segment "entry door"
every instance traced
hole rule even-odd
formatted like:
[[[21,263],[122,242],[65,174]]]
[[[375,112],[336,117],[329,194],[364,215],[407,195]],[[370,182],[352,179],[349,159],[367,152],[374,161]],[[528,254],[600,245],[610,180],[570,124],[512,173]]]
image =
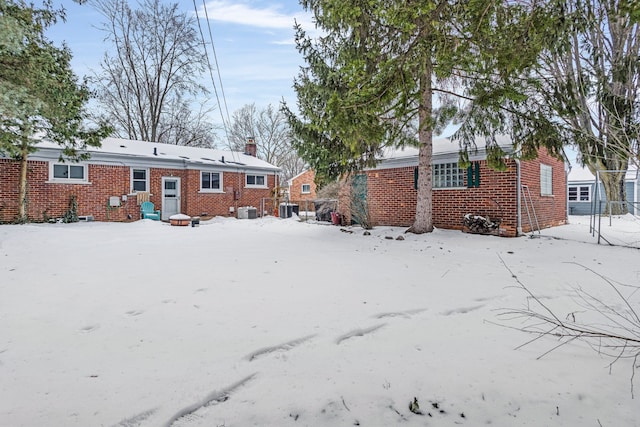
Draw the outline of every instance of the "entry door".
[[[367,201],[367,194],[368,190],[367,175],[365,174],[354,175],[352,182],[351,218],[353,223],[363,225],[369,225],[369,211]]]
[[[180,178],[172,177],[162,177],[162,212],[161,216],[162,220],[168,220],[170,216],[180,213],[181,202],[180,189]]]

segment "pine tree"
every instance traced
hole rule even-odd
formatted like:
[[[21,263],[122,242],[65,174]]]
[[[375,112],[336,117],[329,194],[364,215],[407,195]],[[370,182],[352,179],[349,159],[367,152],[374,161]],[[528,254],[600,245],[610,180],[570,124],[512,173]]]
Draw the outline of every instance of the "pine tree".
[[[63,155],[71,159],[80,159],[85,156],[80,151],[88,146],[99,146],[101,141],[108,133],[109,129],[105,126],[92,130],[86,130],[83,125],[84,112],[83,107],[89,97],[89,92],[84,84],[79,83],[70,66],[71,52],[65,47],[57,48],[44,35],[44,30],[63,16],[61,11],[53,10],[48,2],[40,10],[21,1],[0,0],[0,97],[0,150],[10,157],[20,162],[18,222],[27,222],[27,156],[37,149],[36,143],[45,137],[63,147]]]
[[[464,149],[473,146],[477,134],[486,138],[492,164],[498,167],[503,153],[494,141],[497,133],[515,133],[508,125],[520,122],[506,119],[510,114],[519,114],[522,121],[537,120],[535,116],[520,113],[513,105],[527,101],[523,91],[527,86],[519,79],[525,69],[536,62],[549,28],[549,22],[537,9],[532,12],[518,2],[484,1],[409,0],[401,2],[389,0],[366,1],[358,0],[306,0],[301,3],[314,14],[317,25],[326,34],[314,41],[298,26],[297,44],[307,63],[295,82],[301,119],[287,111],[300,154],[326,180],[373,164],[383,148],[413,145],[419,148],[416,218],[410,230],[418,234],[433,230],[431,161],[433,136],[455,119],[463,123],[458,136]],[[532,138],[530,143],[533,147],[537,142]]]

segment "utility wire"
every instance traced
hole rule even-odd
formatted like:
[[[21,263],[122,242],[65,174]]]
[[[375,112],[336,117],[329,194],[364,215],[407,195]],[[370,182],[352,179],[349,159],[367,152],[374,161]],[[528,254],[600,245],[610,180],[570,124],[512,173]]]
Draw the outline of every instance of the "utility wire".
[[[220,71],[220,67],[219,67],[215,45],[212,34],[212,31],[207,9],[205,4],[205,0],[203,0],[203,7],[207,24],[208,29],[209,37],[211,41],[212,50],[214,57],[214,59],[219,81],[226,114],[227,116],[227,122],[229,123],[231,122],[225,94],[222,82]]]
[[[207,46],[202,29],[196,3],[196,0],[193,0],[194,9],[196,14],[196,18],[205,54],[206,61],[208,65],[209,74],[214,90],[215,95],[223,125],[223,126],[227,140],[227,146],[230,150],[236,162],[235,154],[230,145],[229,129],[230,121],[228,111],[226,107],[226,99],[224,99],[224,92],[222,88],[222,81],[220,77],[220,85],[224,101],[225,109],[227,113],[227,120],[225,120],[220,100],[214,75],[213,76],[212,65],[209,56]],[[215,49],[212,36],[211,29],[208,19],[208,13],[206,17],[209,28],[209,32],[212,46],[215,56]],[[217,60],[216,57],[216,68],[218,68],[218,75],[220,76]],[[206,6],[203,1],[203,6],[206,15]]]

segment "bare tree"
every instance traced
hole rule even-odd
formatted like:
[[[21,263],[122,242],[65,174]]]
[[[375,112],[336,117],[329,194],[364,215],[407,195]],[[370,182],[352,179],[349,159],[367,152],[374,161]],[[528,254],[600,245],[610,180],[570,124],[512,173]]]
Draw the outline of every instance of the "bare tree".
[[[233,113],[230,126],[229,137],[230,149],[242,151],[249,137],[254,137],[257,147],[257,156],[262,159],[283,169],[283,180],[287,180],[304,170],[305,164],[291,146],[291,132],[285,116],[281,111],[270,105],[262,109],[258,109],[255,104],[248,104]]]
[[[552,48],[548,49],[542,57],[539,78],[542,86],[537,89],[542,99],[542,108],[547,117],[556,117],[562,127],[565,139],[579,150],[579,160],[595,175],[596,171],[614,171],[601,176],[607,200],[625,202],[624,178],[629,162],[639,163],[638,141],[640,136],[640,82],[638,57],[640,53],[640,22],[637,18],[638,6],[634,0],[590,1],[568,0],[550,4],[558,17],[558,30],[561,35]],[[618,214],[626,212],[625,204],[619,203],[611,207],[611,213]],[[533,96],[531,102],[540,98]]]
[[[521,348],[543,338],[554,339],[554,345],[538,357],[539,359],[565,345],[579,341],[585,343],[588,347],[611,360],[610,366],[623,359],[631,360],[631,394],[634,395],[634,380],[640,353],[640,316],[632,301],[632,297],[640,290],[637,286],[627,286],[617,283],[589,268],[579,264],[575,264],[602,279],[612,293],[610,296],[599,296],[582,288],[574,288],[574,295],[578,308],[563,316],[553,309],[523,283],[519,279],[499,255],[501,262],[527,296],[527,304],[525,308],[504,310],[501,314],[502,318],[511,321],[518,321],[520,325],[513,328],[531,335],[535,337],[516,348]],[[625,294],[622,290],[624,286],[630,290]]]
[[[163,4],[158,0],[144,0],[139,2],[135,10],[124,0],[92,0],[93,4],[107,20],[102,26],[108,40],[114,45],[114,53],[106,53],[101,64],[102,72],[94,78],[96,95],[102,110],[97,116],[108,121],[115,129],[116,136],[148,141],[185,145],[214,146],[214,128],[206,118],[211,109],[202,108],[197,112],[192,112],[196,94],[206,93],[206,89],[199,83],[199,76],[205,71],[207,64],[195,26],[195,19],[178,10],[178,3]]]

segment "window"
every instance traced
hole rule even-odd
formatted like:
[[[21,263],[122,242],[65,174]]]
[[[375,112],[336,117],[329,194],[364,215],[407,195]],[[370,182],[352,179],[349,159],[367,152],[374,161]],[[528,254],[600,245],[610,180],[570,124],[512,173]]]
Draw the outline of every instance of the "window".
[[[568,195],[569,201],[578,202],[591,202],[591,186],[568,186]]]
[[[310,194],[311,192],[311,185],[309,184],[302,184],[301,189],[301,193],[304,194]]]
[[[149,191],[149,173],[148,169],[137,169],[131,168],[131,193],[141,192],[145,192]]]
[[[540,181],[541,195],[546,196],[553,194],[552,188],[552,167],[544,164],[540,164]]]
[[[87,182],[87,172],[86,165],[82,164],[72,164],[54,163],[50,163],[50,179],[53,181],[58,181],[83,182]]]
[[[433,164],[433,188],[451,188],[464,187],[464,170],[459,168],[457,163],[446,163],[442,164]]]
[[[200,187],[202,191],[216,192],[220,192],[222,188],[222,173],[218,172],[201,172],[201,187]]]
[[[266,188],[266,181],[267,183],[266,175],[265,175],[246,174],[246,186],[249,187],[257,187]]]

